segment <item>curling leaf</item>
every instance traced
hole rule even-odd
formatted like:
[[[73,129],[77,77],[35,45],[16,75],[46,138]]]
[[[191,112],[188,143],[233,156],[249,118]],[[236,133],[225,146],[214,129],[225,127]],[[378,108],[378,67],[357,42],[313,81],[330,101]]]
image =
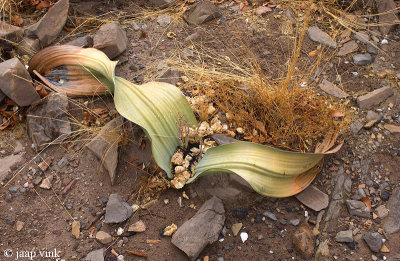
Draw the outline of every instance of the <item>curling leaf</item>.
[[[189,183],[201,176],[217,173],[224,173],[237,174],[246,180],[256,192],[266,196],[277,197],[287,197],[298,193],[309,185],[321,169],[323,154],[318,154],[302,153],[285,151],[259,144],[248,142],[238,142],[221,145],[208,150],[195,168],[195,175],[187,182]]]

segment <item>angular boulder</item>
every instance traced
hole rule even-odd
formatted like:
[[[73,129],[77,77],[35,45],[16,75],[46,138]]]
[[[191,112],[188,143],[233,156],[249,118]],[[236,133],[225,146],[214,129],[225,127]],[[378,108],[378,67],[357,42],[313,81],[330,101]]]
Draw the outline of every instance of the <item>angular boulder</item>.
[[[329,196],[323,192],[321,191],[316,187],[312,185],[310,185],[305,189],[301,192],[296,195],[296,198],[302,203],[308,207],[316,211],[319,211],[328,207],[329,201]]]
[[[348,210],[351,216],[357,216],[366,218],[370,218],[370,209],[366,206],[364,202],[355,200],[346,200],[346,205],[347,203]]]
[[[186,11],[183,17],[186,22],[192,25],[199,25],[205,23],[221,16],[221,13],[218,7],[209,1],[205,0],[206,1],[201,1],[194,5],[193,7]]]
[[[93,45],[93,40],[91,36],[83,36],[66,43],[66,45],[78,46],[79,47],[85,48],[89,47]]]
[[[104,222],[108,224],[113,223],[119,223],[123,222],[129,218],[132,215],[133,211],[132,207],[127,203],[117,194],[111,194],[107,203]]]
[[[98,30],[94,36],[93,41],[93,47],[104,52],[111,60],[116,57],[126,50],[128,41],[128,39],[124,30],[117,21],[113,21],[115,22],[108,23],[104,25]]]
[[[394,93],[393,89],[389,86],[385,86],[385,87],[380,88],[361,96],[357,98],[357,102],[361,110],[362,109],[367,109],[373,106],[378,105],[389,97],[393,95]]]
[[[40,100],[40,96],[39,96],[31,82],[32,82],[30,75],[23,64],[19,60],[18,58],[13,58],[0,63],[0,90],[7,96],[15,102],[20,106],[27,106],[31,104],[36,101]]]
[[[116,170],[118,162],[118,142],[119,136],[121,132],[121,128],[123,123],[122,117],[117,117],[106,124],[101,130],[97,136],[86,145],[89,150],[92,151],[101,162],[105,169],[107,170],[111,180],[111,184],[114,184]]]
[[[387,234],[391,234],[396,233],[400,231],[400,188],[396,188],[393,192],[392,195],[389,200],[387,206],[389,210],[389,215],[383,220],[382,225]]]
[[[28,111],[27,120],[27,125],[28,133],[34,144],[37,151],[41,150],[53,141],[61,142],[63,140],[71,133],[71,126],[67,115],[68,101],[67,96],[62,93],[52,93],[40,101],[33,104]]]
[[[42,18],[36,23],[28,27],[25,31],[26,36],[34,38],[38,38],[42,47],[45,47],[51,44],[57,37],[63,28],[67,20],[68,14],[69,4],[69,0],[60,0],[54,4]]]
[[[206,201],[195,215],[189,220],[184,223],[174,234],[171,242],[177,247],[187,254],[190,260],[195,260],[203,249],[208,245],[216,241],[224,225],[225,219],[225,210],[222,202],[218,197],[213,197]]]
[[[175,3],[178,0],[150,0],[151,3],[155,6],[159,8],[165,8]]]
[[[40,49],[40,43],[39,39],[35,39],[27,37],[25,37],[19,42],[17,52],[21,55],[32,55],[39,51]]]
[[[394,29],[396,25],[400,22],[397,15],[398,11],[397,7],[394,1],[392,0],[375,0],[379,15],[379,24],[381,24],[379,27],[380,31],[384,34],[388,34],[390,31]]]

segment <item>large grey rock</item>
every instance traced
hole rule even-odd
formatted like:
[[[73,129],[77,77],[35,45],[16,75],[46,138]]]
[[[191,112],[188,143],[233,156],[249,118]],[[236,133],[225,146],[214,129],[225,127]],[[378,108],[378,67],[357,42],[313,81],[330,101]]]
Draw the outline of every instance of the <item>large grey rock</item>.
[[[348,96],[348,94],[334,84],[324,79],[319,86],[324,92],[328,93],[328,94],[340,99]]]
[[[172,243],[188,255],[189,259],[195,260],[203,249],[208,245],[216,241],[224,225],[225,219],[225,211],[221,200],[217,197],[213,197],[204,203],[196,214],[191,219],[187,221],[176,231],[172,237]]]
[[[373,233],[368,233],[364,234],[363,238],[371,250],[371,251],[375,252],[379,252],[382,246],[382,237],[379,233],[375,232]]]
[[[48,46],[50,44],[54,41],[62,30],[67,20],[68,14],[69,4],[69,0],[60,0],[55,4],[54,4],[42,18],[36,23],[30,26],[25,30],[25,34],[30,37],[38,38],[42,47]]]
[[[5,39],[10,41],[15,42],[22,38],[24,31],[22,28],[15,26],[9,24],[2,21],[0,21],[0,39]]]
[[[122,200],[121,196],[117,194],[111,194],[107,203],[104,222],[108,224],[111,223],[119,223],[123,222],[129,218],[132,214],[133,210],[131,206],[129,204]]]
[[[116,170],[118,162],[118,142],[122,127],[123,121],[122,117],[117,117],[109,122],[102,128],[97,136],[86,145],[89,150],[93,152],[107,171],[111,180],[111,184],[114,184]]]
[[[382,33],[384,34],[388,34],[389,32],[395,28],[396,24],[400,23],[399,22],[398,16],[395,14],[399,12],[398,11],[395,2],[392,0],[375,0],[378,11],[379,17],[379,24],[381,24],[379,28]]]
[[[221,13],[218,7],[209,1],[208,0],[204,0],[199,2],[193,6],[193,7],[186,11],[183,17],[185,21],[192,25],[199,25],[212,20],[221,16]]]
[[[326,33],[324,32],[316,26],[312,26],[307,29],[307,33],[309,37],[312,41],[317,42],[330,47],[332,48],[336,48],[337,47],[337,43]]]
[[[165,8],[171,5],[177,1],[178,0],[150,0],[151,3],[157,7],[161,8]]]
[[[370,210],[362,201],[352,200],[347,200],[346,202],[350,215],[355,216],[370,218]]]
[[[98,30],[94,36],[93,41],[93,47],[102,51],[111,59],[116,57],[126,50],[128,41],[125,30],[122,28],[118,22],[114,21],[115,22],[108,23],[104,25]]]
[[[15,102],[20,106],[27,106],[31,104],[36,101],[40,100],[40,96],[39,96],[31,82],[32,80],[28,72],[23,64],[17,58],[13,58],[0,63],[0,90],[7,96]]]
[[[352,230],[344,230],[346,231],[341,231],[336,234],[335,241],[338,242],[353,242],[353,234]]]
[[[394,94],[394,92],[392,88],[388,86],[387,86],[380,88],[361,96],[357,98],[357,102],[360,109],[366,109],[379,104],[384,101],[389,97]]]
[[[357,54],[353,56],[353,61],[356,65],[363,66],[371,64],[374,60],[374,58],[369,53],[366,53],[362,54]]]
[[[92,251],[85,257],[84,261],[104,261],[104,249],[100,249]]]
[[[344,56],[353,52],[357,51],[359,47],[355,40],[351,40],[353,41],[346,42],[340,49],[337,55],[340,56]]]
[[[334,179],[335,183],[335,187],[332,196],[327,212],[327,214],[325,218],[326,223],[325,230],[328,225],[329,221],[337,219],[339,217],[342,208],[351,191],[351,184],[352,186],[351,178],[347,177],[347,179],[342,166],[336,174],[335,172],[336,176]]]
[[[396,188],[393,192],[392,195],[389,200],[387,206],[389,210],[389,215],[383,220],[382,225],[382,226],[386,232],[386,233],[391,234],[396,233],[400,231],[400,188]]]
[[[69,45],[76,46],[84,48],[89,47],[93,45],[93,40],[91,36],[84,36],[80,37],[71,41],[67,42],[66,45]]]
[[[316,187],[312,185],[310,185],[305,189],[301,192],[296,195],[296,198],[303,204],[312,209],[316,211],[319,211],[328,207],[329,201],[329,196],[323,192],[321,191]]]
[[[71,132],[71,126],[67,115],[68,107],[68,100],[66,95],[62,93],[52,93],[40,101],[34,103],[28,111],[27,120],[28,133],[34,144],[37,151],[41,150],[53,141],[60,142],[66,138]]]

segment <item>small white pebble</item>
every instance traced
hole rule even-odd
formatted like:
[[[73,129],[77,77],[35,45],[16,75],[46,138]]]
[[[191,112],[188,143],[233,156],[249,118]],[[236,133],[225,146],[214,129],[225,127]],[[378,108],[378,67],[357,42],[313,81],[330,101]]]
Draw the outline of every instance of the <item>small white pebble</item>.
[[[308,211],[305,211],[304,215],[306,216],[304,217],[308,217]]]
[[[224,240],[224,238],[220,238],[219,241],[219,242],[223,242]]]
[[[271,254],[275,253],[271,250],[268,252]]]
[[[383,39],[381,42],[382,45],[388,44],[388,40],[387,39]]]
[[[246,232],[242,232],[241,234],[240,232],[240,236],[243,243],[248,239],[248,234]]]
[[[122,235],[124,231],[125,230],[121,227],[119,227],[117,231],[117,235]]]

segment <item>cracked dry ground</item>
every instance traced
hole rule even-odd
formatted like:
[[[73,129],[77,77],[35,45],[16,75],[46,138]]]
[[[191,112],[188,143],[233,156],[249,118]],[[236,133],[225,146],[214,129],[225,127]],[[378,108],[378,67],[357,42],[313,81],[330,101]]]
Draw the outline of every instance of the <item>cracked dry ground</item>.
[[[366,123],[368,109],[381,115],[380,121],[371,128],[345,130],[343,134],[345,141],[343,148],[336,154],[326,157],[324,167],[312,184],[328,195],[332,205],[323,211],[317,212],[303,205],[294,197],[278,199],[259,196],[234,176],[223,175],[203,177],[183,189],[189,197],[178,204],[182,191],[171,189],[164,191],[156,202],[147,209],[136,211],[126,222],[114,225],[106,224],[97,218],[102,214],[109,195],[116,192],[131,205],[136,202],[131,201],[132,194],[139,189],[139,180],[145,173],[131,166],[130,159],[135,158],[142,162],[151,162],[151,155],[149,142],[144,150],[139,148],[139,141],[144,137],[137,127],[128,128],[129,142],[120,147],[115,185],[111,185],[108,175],[98,167],[100,163],[92,153],[81,146],[82,141],[77,141],[73,146],[53,145],[37,156],[31,145],[24,122],[20,122],[13,131],[1,131],[0,148],[2,158],[21,155],[21,160],[11,167],[11,175],[20,172],[7,187],[0,187],[0,249],[26,250],[57,249],[65,260],[82,260],[91,251],[100,248],[104,245],[89,236],[90,227],[107,232],[113,236],[113,248],[124,255],[126,260],[146,260],[124,251],[131,250],[146,253],[150,260],[187,260],[187,256],[171,243],[171,238],[161,236],[159,232],[174,222],[179,227],[194,215],[203,203],[214,194],[223,200],[226,218],[223,231],[216,242],[206,247],[199,255],[200,260],[310,260],[315,257],[305,258],[293,247],[292,236],[303,223],[307,223],[315,232],[315,252],[318,248],[326,250],[320,260],[395,260],[400,258],[400,233],[384,234],[385,246],[389,249],[388,253],[372,253],[362,236],[370,232],[381,232],[382,219],[376,216],[377,208],[388,203],[400,182],[400,135],[384,129],[383,124],[387,123],[400,124],[398,89],[399,79],[390,78],[385,69],[400,73],[400,30],[390,33],[388,45],[383,45],[371,66],[358,66],[353,63],[351,55],[342,57],[334,56],[325,66],[323,76],[330,81],[339,83],[337,75],[349,96],[346,100],[349,107],[353,109],[352,122]],[[197,27],[188,25],[179,19],[166,28],[159,25],[153,16],[135,22],[141,26],[146,24],[146,38],[129,24],[124,24],[128,39],[128,49],[117,59],[123,62],[117,67],[117,72],[123,77],[133,82],[146,82],[152,80],[166,66],[163,62],[166,58],[182,54],[180,47],[188,48],[194,44],[204,46],[233,59],[245,59],[245,45],[252,52],[266,75],[277,75],[286,69],[286,62],[292,51],[293,35],[282,34],[280,27],[283,21],[282,9],[277,8],[264,16],[249,18],[238,14],[233,7],[223,6],[223,17]],[[53,171],[57,174],[52,183],[53,189],[47,190],[35,185],[35,189],[23,188],[29,175],[39,176],[39,162],[49,156],[52,160],[51,169],[46,170],[45,176]],[[364,110],[359,109],[355,97],[385,86],[391,86],[395,93],[379,104]],[[363,196],[372,200],[372,209],[369,218],[351,215],[343,201],[347,199],[360,200]],[[142,219],[147,228],[145,232],[126,237],[116,235],[118,228],[131,224]],[[319,45],[305,36],[299,64],[312,64],[315,58],[306,55],[316,49]],[[231,226],[239,222],[243,224],[241,231],[248,232],[248,239],[244,244],[239,236],[232,236]],[[337,232],[351,230],[355,241],[346,243],[337,242]],[[72,217],[81,221],[82,234],[78,240],[71,233]],[[93,11],[103,13],[113,8],[105,2],[94,3]],[[110,98],[91,100],[98,106],[113,106]],[[117,6],[129,14],[135,15],[136,9],[125,3]],[[70,113],[78,118],[82,115],[80,109],[70,103]],[[74,178],[76,182],[66,194],[60,193]],[[61,169],[57,163],[64,157],[69,160]],[[165,34],[171,30],[177,36],[171,40]],[[158,244],[146,244],[147,239],[162,241]],[[192,34],[196,34],[192,41],[184,41]],[[244,42],[237,41],[238,34]],[[8,260],[1,255],[0,260]]]

